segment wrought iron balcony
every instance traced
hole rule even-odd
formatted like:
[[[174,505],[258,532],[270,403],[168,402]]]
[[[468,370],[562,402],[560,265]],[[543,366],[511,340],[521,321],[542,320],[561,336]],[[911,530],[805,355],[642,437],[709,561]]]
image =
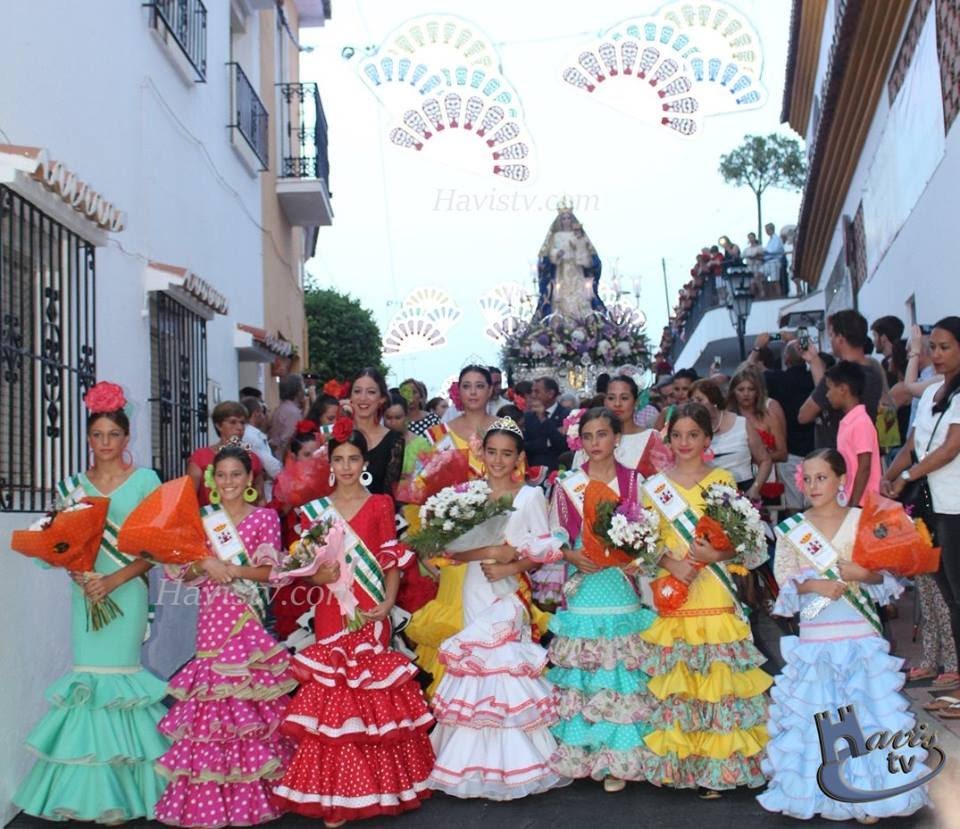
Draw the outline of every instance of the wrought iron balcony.
[[[308,227],[332,224],[332,210],[330,204],[327,124],[323,110],[317,83],[278,83],[280,109],[282,119],[280,165],[277,192],[288,219],[292,224]]]
[[[259,164],[258,170],[265,170],[269,167],[268,158],[269,114],[250,81],[245,74],[238,63],[232,62],[227,65],[233,70],[232,97],[232,122],[228,125],[242,137],[247,147]],[[241,150],[243,145],[238,145]]]
[[[152,10],[152,25],[159,32],[174,40],[194,71],[198,82],[206,82],[207,40],[207,11],[201,0],[150,0],[142,5]]]

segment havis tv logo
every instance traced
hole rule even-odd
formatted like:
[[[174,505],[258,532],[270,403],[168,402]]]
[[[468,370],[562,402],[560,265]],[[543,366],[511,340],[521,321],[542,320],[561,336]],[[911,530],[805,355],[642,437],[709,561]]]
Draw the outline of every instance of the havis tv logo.
[[[942,750],[935,745],[937,735],[921,723],[911,730],[893,732],[881,730],[867,737],[863,733],[853,705],[837,708],[839,722],[832,721],[829,712],[817,713],[814,718],[819,738],[822,761],[817,774],[818,785],[827,796],[835,800],[848,803],[859,803],[879,800],[898,795],[924,785],[942,770],[945,760]],[[869,791],[850,786],[843,778],[842,767],[845,761],[851,758],[864,756],[874,751],[887,751],[887,768],[890,774],[911,773],[919,754],[905,749],[926,749],[929,772],[918,778],[888,789]],[[846,742],[846,746],[837,750],[838,741]]]

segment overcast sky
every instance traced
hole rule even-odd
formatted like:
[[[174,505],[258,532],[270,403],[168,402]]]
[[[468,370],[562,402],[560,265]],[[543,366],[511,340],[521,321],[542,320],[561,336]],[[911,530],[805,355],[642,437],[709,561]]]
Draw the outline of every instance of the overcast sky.
[[[496,362],[498,347],[483,336],[485,325],[478,298],[499,283],[515,281],[529,287],[536,255],[555,213],[555,198],[568,193],[582,206],[576,212],[603,261],[603,280],[610,280],[616,267],[625,288],[641,277],[640,302],[654,346],[668,317],[660,260],[666,258],[671,305],[700,247],[727,233],[742,245],[756,225],[754,195],[725,185],[717,172],[719,156],[736,146],[747,133],[793,132],[779,124],[790,17],[790,0],[738,0],[735,4],[758,29],[764,48],[763,81],[770,95],[761,109],[704,119],[699,139],[683,140],[600,104],[561,81],[559,72],[581,45],[621,20],[655,12],[662,4],[653,0],[605,0],[593,4],[506,0],[429,2],[422,0],[334,0],[332,19],[321,29],[303,31],[302,43],[315,48],[302,56],[301,78],[318,81],[329,126],[333,226],[320,229],[316,256],[306,267],[315,284],[348,292],[371,309],[384,334],[405,298],[418,288],[440,287],[451,296],[463,315],[447,333],[448,345],[411,355],[386,359],[394,382],[410,374],[425,379],[433,394],[445,379],[470,361]],[[430,12],[454,14],[472,21],[497,45],[502,73],[520,95],[529,137],[535,148],[534,180],[519,188],[492,175],[480,176],[464,171],[478,142],[469,136],[438,136],[418,152],[393,146],[386,137],[396,122],[361,80],[358,71],[366,47],[381,44],[388,33],[408,18]],[[800,194],[770,189],[764,200],[764,220],[780,225],[795,223]],[[346,46],[356,50],[350,61],[341,56]]]

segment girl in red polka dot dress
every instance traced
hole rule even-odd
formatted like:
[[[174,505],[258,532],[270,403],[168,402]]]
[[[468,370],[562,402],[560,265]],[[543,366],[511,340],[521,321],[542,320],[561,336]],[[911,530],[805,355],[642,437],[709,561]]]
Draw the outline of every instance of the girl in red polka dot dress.
[[[365,488],[366,441],[346,417],[335,423],[329,454],[336,485],[328,503],[321,504],[327,516],[338,513],[366,549],[349,551],[360,562],[354,574],[352,593],[357,602],[362,628],[350,630],[339,603],[325,585],[340,579],[337,564],[322,565],[314,577],[316,642],[293,658],[293,669],[301,684],[280,729],[300,742],[294,758],[273,793],[275,807],[322,819],[329,828],[351,820],[415,809],[429,794],[427,783],[435,758],[426,730],[434,723],[415,677],[417,669],[405,656],[389,648],[391,630],[388,615],[394,604],[400,581],[400,569],[410,561],[413,554],[396,544],[393,500],[387,495],[371,495]]]
[[[205,528],[217,553],[185,568],[170,568],[175,577],[200,583],[200,607],[196,638],[196,656],[169,682],[168,691],[177,701],[159,724],[160,731],[174,741],[172,746],[157,762],[157,771],[171,780],[156,808],[156,820],[173,826],[198,827],[250,826],[273,820],[282,813],[269,801],[272,782],[280,777],[292,754],[292,744],[276,731],[289,702],[288,694],[295,686],[286,650],[265,631],[260,620],[264,605],[255,582],[266,581],[279,560],[280,522],[275,510],[254,507],[249,501],[256,500],[250,455],[240,446],[227,446],[218,451],[213,464],[214,491],[221,508],[206,507]]]

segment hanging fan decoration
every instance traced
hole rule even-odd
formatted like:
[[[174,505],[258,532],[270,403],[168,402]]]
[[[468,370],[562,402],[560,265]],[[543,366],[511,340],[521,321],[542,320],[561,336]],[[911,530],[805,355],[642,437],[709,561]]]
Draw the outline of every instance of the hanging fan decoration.
[[[663,127],[675,135],[688,138],[701,134],[704,117],[753,109],[765,105],[769,94],[761,81],[762,47],[756,29],[738,9],[720,0],[700,3],[676,0],[661,7],[654,15],[621,21],[590,42],[580,46],[561,67],[560,75],[567,88],[572,88],[636,118]],[[646,80],[650,88],[629,85],[634,80]]]
[[[445,345],[447,340],[439,327],[418,309],[403,309],[391,321],[383,341],[383,354],[406,354],[419,352]]]
[[[500,71],[498,54],[492,40],[473,22],[450,15],[423,15],[407,20],[387,35],[380,47],[358,64],[361,80],[392,115],[386,135],[390,146],[403,150],[411,150],[433,160],[483,175],[520,183],[531,179],[535,165],[533,143],[526,127],[520,96]]]
[[[402,308],[413,308],[420,309],[426,312],[442,307],[455,307],[453,302],[449,295],[444,291],[435,287],[421,287],[410,293],[404,300],[402,304]]]

